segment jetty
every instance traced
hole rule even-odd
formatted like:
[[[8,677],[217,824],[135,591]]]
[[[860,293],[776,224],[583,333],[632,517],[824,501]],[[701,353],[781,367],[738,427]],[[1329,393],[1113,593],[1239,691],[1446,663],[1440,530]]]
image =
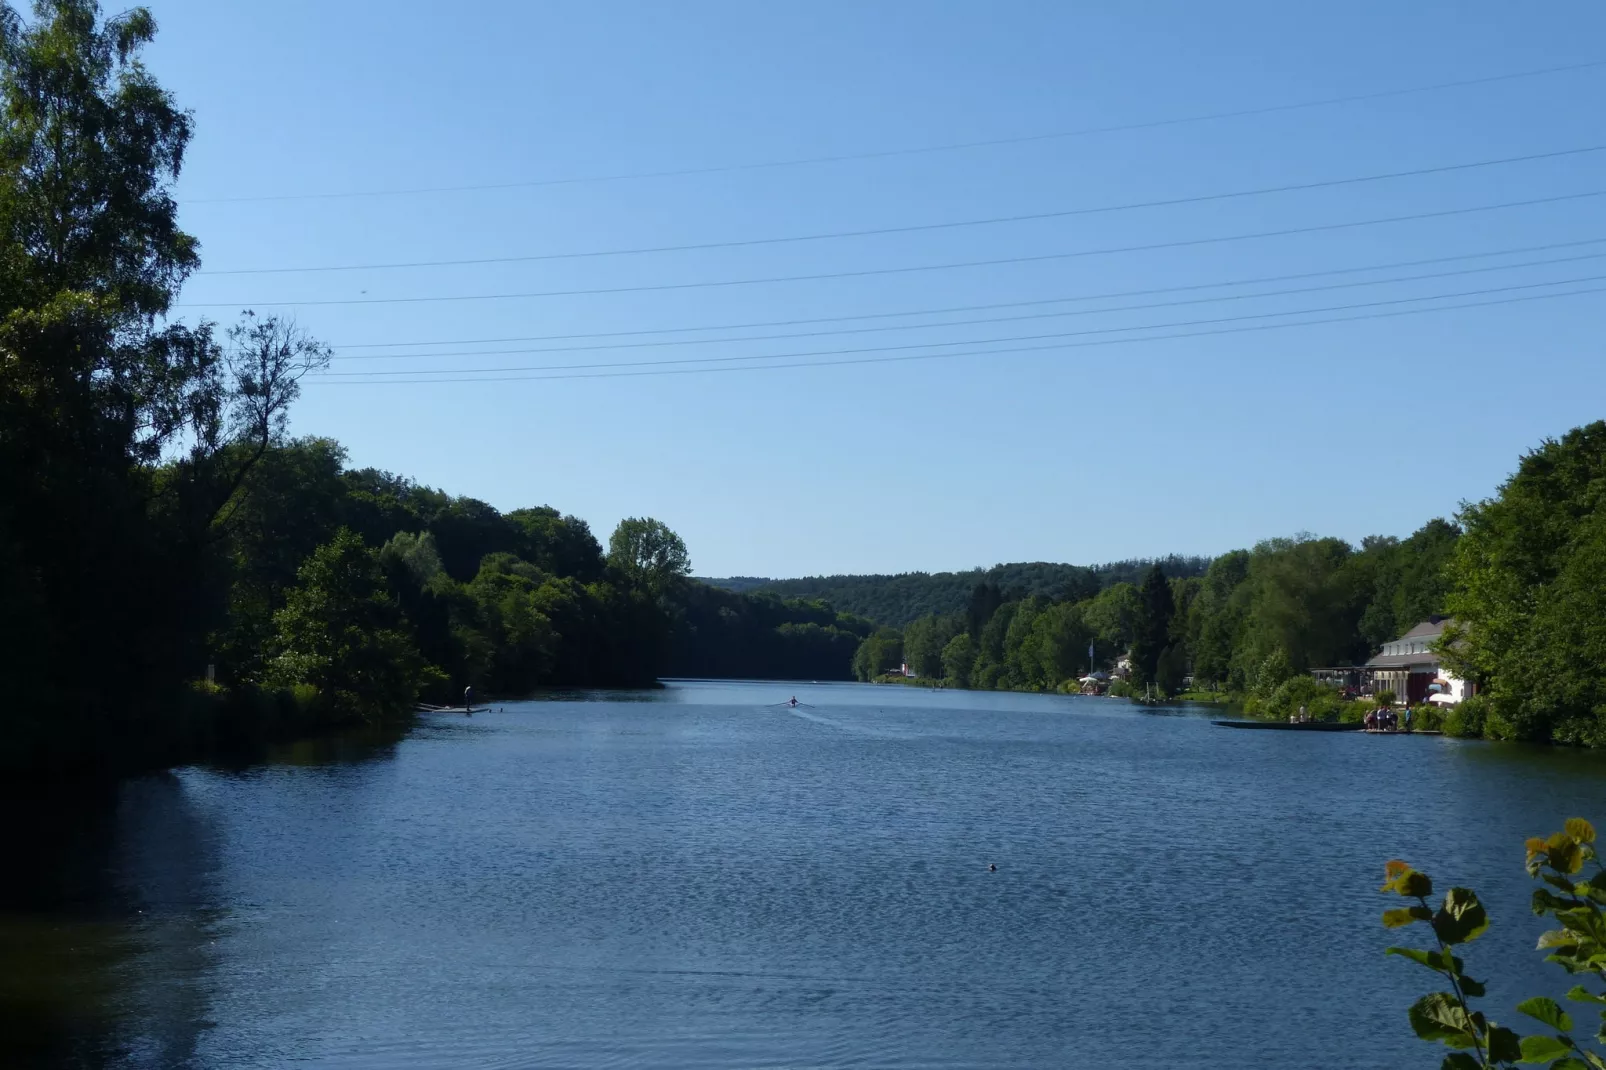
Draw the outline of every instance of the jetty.
[[[1240,720],[1212,720],[1212,724],[1220,727],[1244,729],[1321,732],[1364,731],[1364,724],[1357,722],[1320,722],[1316,721],[1296,722]]]

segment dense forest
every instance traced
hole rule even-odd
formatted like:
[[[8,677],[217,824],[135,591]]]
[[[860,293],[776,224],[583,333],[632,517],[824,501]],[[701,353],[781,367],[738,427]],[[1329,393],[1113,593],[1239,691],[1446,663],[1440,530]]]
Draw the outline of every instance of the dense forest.
[[[1455,735],[1606,745],[1606,422],[1597,422],[1547,442],[1521,459],[1518,470],[1491,499],[1466,506],[1455,520],[1433,519],[1408,538],[1369,537],[1357,547],[1337,538],[1280,538],[1219,556],[1198,576],[1171,576],[1162,562],[1150,565],[1141,579],[1059,598],[986,580],[974,584],[963,609],[921,616],[900,629],[880,628],[861,644],[853,664],[858,679],[873,680],[906,662],[917,675],[961,688],[1076,691],[1080,677],[1130,652],[1133,687],[1173,696],[1189,681],[1278,716],[1305,704],[1329,716],[1340,715],[1340,699],[1307,675],[1310,668],[1361,664],[1386,642],[1433,615],[1452,617],[1439,649],[1446,665],[1481,691],[1452,710],[1444,724]]]
[[[905,660],[918,675],[948,679],[960,687],[1055,690],[1131,650],[1138,681],[1176,691],[1186,674],[1233,691],[1249,691],[1269,673],[1285,677],[1313,666],[1355,663],[1406,626],[1442,607],[1447,591],[1442,565],[1459,532],[1455,526],[1437,519],[1408,539],[1370,538],[1358,549],[1338,539],[1297,538],[1271,540],[1215,558],[1201,576],[1171,576],[1160,561],[1148,565],[1136,583],[1123,580],[1095,593],[1056,598],[984,581],[973,587],[962,611],[922,616],[897,633],[881,630],[864,643],[855,663],[858,676],[870,679]]]
[[[520,693],[547,684],[643,685],[674,672],[843,678],[868,624],[811,601],[721,592],[690,580],[687,550],[676,534],[649,518],[622,521],[604,549],[583,521],[546,506],[504,512],[372,469],[349,470],[336,442],[288,438],[288,415],[304,376],[326,366],[330,351],[286,319],[244,313],[232,327],[170,318],[176,294],[199,265],[198,240],[180,228],[171,191],[192,133],[192,119],[138,60],[156,25],[142,8],[103,22],[90,0],[40,0],[29,23],[0,9],[0,551],[0,674],[7,686],[0,769],[134,768],[406,710],[420,697],[446,703],[471,684],[483,693]]]
[[[1151,564],[1160,563],[1171,577],[1201,576],[1210,558],[1171,556],[1157,562],[1141,558],[1091,566],[1039,562],[1000,564],[988,569],[938,573],[913,572],[894,575],[841,575],[780,580],[754,577],[707,578],[704,582],[734,591],[774,593],[783,597],[826,601],[843,611],[891,627],[901,627],[923,616],[956,613],[965,607],[976,584],[991,583],[1003,589],[1057,601],[1080,600],[1116,584],[1137,582]]]

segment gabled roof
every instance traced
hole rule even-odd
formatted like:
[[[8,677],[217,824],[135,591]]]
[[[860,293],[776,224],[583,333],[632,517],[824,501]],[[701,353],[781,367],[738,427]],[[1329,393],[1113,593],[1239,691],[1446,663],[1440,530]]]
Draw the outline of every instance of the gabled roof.
[[[1398,639],[1410,639],[1436,637],[1442,634],[1446,627],[1452,623],[1451,618],[1443,617],[1435,617],[1419,623]]]

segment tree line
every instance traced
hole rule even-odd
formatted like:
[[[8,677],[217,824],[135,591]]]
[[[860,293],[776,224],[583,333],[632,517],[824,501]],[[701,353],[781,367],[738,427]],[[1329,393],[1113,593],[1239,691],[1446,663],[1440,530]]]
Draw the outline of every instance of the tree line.
[[[6,690],[0,768],[34,770],[161,763],[267,737],[390,715],[421,698],[445,704],[468,687],[515,695],[543,685],[643,685],[668,672],[845,678],[854,648],[872,626],[817,602],[721,592],[691,581],[685,544],[663,524],[645,517],[622,521],[605,550],[583,521],[546,506],[505,512],[374,469],[350,470],[336,442],[288,438],[288,416],[304,376],[327,366],[330,350],[285,318],[244,313],[235,325],[178,322],[169,315],[184,280],[200,266],[199,241],[179,226],[173,192],[194,123],[139,59],[157,28],[144,8],[104,20],[93,0],[37,0],[30,20],[0,7],[0,663]]]
[[[1200,686],[1245,693],[1266,689],[1314,666],[1355,663],[1419,618],[1440,608],[1446,591],[1441,564],[1460,531],[1455,525],[1436,519],[1408,539],[1369,537],[1358,549],[1338,539],[1306,537],[1275,539],[1219,556],[1198,576],[1169,576],[1162,562],[1150,564],[1138,582],[1119,582],[1093,594],[1057,599],[985,582],[976,584],[963,611],[921,617],[899,632],[883,628],[864,643],[855,663],[859,678],[871,678],[904,661],[919,675],[946,679],[956,686],[1016,690],[1077,690],[1079,679],[1130,652],[1134,682],[1174,694],[1190,674]]]
[[[737,591],[774,593],[782,596],[825,600],[846,612],[892,627],[902,627],[923,616],[957,612],[964,607],[974,585],[988,581],[1005,589],[1057,600],[1089,596],[1104,588],[1124,582],[1135,582],[1154,561],[1147,559],[1131,559],[1092,566],[1036,562],[1003,564],[961,572],[841,575],[781,580],[755,577],[708,578],[707,583]],[[1204,557],[1174,555],[1159,560],[1169,575],[1182,577],[1202,574],[1210,559]]]
[[[1606,422],[1594,422],[1530,451],[1492,498],[1465,506],[1454,520],[1433,519],[1406,539],[1374,535],[1355,546],[1341,539],[1307,536],[1273,539],[1216,557],[1200,576],[1175,577],[1155,563],[1138,583],[1118,583],[1090,596],[1057,598],[984,581],[973,586],[965,609],[922,616],[901,629],[880,628],[855,652],[855,675],[868,681],[905,663],[917,674],[963,688],[1076,691],[1079,678],[1130,651],[1134,688],[1175,695],[1190,676],[1194,688],[1222,692],[1277,716],[1305,704],[1336,717],[1341,701],[1307,675],[1313,667],[1359,665],[1418,622],[1443,613],[1452,618],[1438,649],[1446,666],[1480,690],[1449,713],[1445,729],[1459,735],[1606,746]]]

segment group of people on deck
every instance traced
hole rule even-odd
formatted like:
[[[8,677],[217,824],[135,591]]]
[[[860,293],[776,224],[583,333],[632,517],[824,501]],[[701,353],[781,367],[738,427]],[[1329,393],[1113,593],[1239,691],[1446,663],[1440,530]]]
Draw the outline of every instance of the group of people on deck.
[[[1402,728],[1400,715],[1391,708],[1381,707],[1367,714],[1364,720],[1365,728],[1370,731],[1398,731]],[[1406,706],[1402,726],[1407,733],[1411,731],[1413,715],[1411,708]]]

